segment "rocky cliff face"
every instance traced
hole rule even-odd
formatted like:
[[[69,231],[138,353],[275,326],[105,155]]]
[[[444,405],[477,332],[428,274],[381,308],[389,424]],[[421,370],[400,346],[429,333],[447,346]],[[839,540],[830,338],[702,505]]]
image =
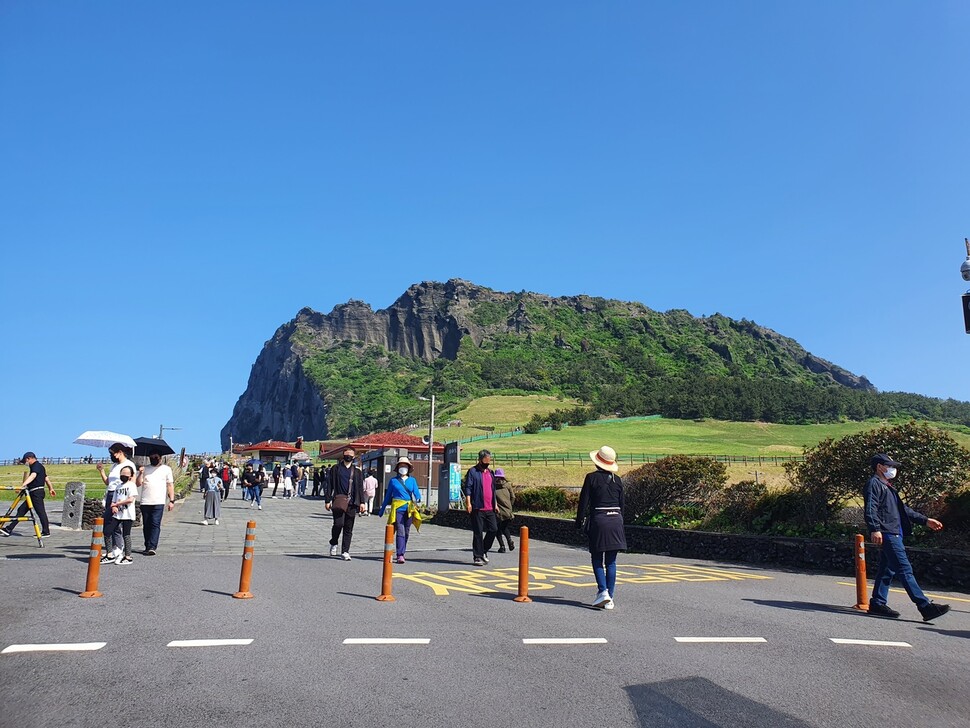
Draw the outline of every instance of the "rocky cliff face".
[[[387,309],[375,311],[365,302],[350,300],[325,315],[305,307],[267,342],[254,364],[248,384],[221,433],[222,448],[228,448],[230,435],[235,442],[271,439],[329,439],[328,402],[333,393],[324,392],[308,375],[303,364],[312,357],[350,343],[374,347],[427,366],[438,360],[456,360],[464,338],[483,351],[502,336],[526,340],[549,338],[549,344],[561,350],[595,352],[596,344],[590,340],[606,335],[618,340],[633,335],[651,347],[651,356],[702,368],[728,367],[737,372],[748,366],[748,376],[807,376],[852,388],[872,389],[870,382],[808,352],[793,340],[747,321],[735,321],[719,315],[699,320],[685,311],[658,313],[638,303],[628,303],[585,296],[555,298],[539,294],[498,292],[456,278],[445,283],[427,282],[413,285]],[[503,386],[523,386],[512,381]]]

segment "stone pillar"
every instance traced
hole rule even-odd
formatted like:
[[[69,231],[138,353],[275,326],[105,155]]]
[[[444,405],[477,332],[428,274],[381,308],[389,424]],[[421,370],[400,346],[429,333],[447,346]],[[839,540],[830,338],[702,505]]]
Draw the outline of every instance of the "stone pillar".
[[[61,523],[62,527],[77,529],[81,529],[84,506],[85,483],[77,481],[71,481],[66,484]]]

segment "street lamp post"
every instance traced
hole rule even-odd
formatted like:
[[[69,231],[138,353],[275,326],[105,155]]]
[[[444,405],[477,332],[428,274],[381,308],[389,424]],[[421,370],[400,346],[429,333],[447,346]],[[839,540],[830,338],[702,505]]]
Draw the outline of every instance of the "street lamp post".
[[[435,407],[436,400],[433,393],[430,398],[431,407],[431,411],[429,427],[428,446],[428,472],[427,495],[425,503],[426,507],[430,507],[430,496],[432,488],[433,449],[434,445],[434,429]],[[417,398],[422,401],[430,401],[425,396]]]

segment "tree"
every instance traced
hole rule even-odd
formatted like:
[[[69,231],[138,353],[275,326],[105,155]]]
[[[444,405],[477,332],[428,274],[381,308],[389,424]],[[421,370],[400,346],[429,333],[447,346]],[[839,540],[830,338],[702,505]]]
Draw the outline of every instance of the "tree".
[[[894,483],[911,506],[919,510],[934,510],[941,496],[954,492],[964,484],[970,471],[970,452],[957,444],[947,432],[915,421],[900,425],[881,428],[836,440],[828,439],[811,448],[805,449],[805,462],[785,464],[788,477],[794,486],[807,492],[813,507],[810,516],[827,524],[835,516],[849,498],[859,496],[872,473],[870,459],[875,453],[885,452],[903,464]]]
[[[654,463],[648,463],[628,473],[625,477],[624,516],[626,521],[631,523],[644,521],[668,508],[703,502],[725,486],[727,478],[725,465],[710,458],[677,455],[660,459]]]

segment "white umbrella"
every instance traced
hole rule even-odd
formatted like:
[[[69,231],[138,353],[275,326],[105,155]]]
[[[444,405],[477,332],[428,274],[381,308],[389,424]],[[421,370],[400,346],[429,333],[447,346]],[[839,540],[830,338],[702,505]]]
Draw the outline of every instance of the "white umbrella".
[[[115,443],[120,443],[134,449],[136,444],[132,438],[126,435],[108,431],[86,431],[73,441],[77,444],[100,448],[106,448]]]

